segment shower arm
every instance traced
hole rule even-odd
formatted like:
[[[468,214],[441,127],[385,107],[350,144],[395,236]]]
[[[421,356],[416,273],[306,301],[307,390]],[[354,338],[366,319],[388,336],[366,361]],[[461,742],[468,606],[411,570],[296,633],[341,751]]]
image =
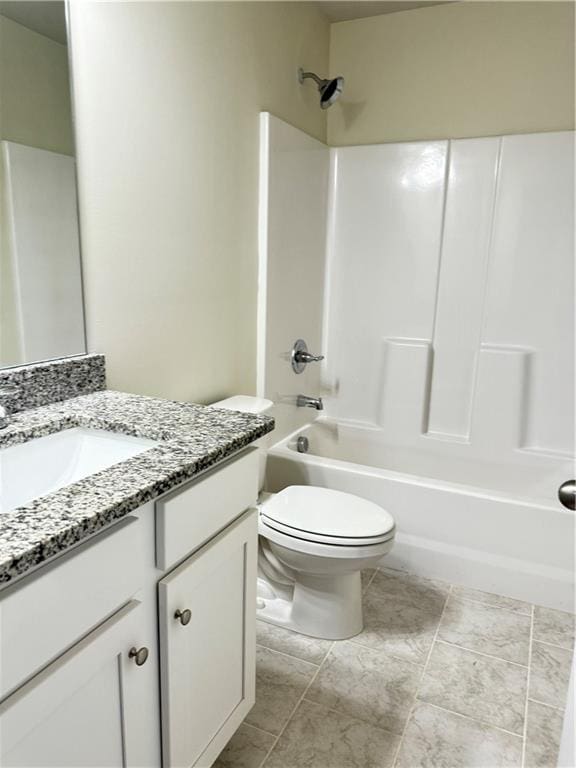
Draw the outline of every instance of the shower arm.
[[[318,77],[315,73],[311,72],[306,72],[301,68],[298,69],[298,75],[300,83],[303,83],[305,79],[313,79],[316,84],[317,84],[319,88],[323,87],[329,81],[325,79]]]

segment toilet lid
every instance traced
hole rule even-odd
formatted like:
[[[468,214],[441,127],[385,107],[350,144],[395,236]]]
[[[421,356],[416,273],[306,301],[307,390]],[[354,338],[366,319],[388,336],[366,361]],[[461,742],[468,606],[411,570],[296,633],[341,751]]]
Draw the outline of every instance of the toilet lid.
[[[389,538],[394,531],[395,525],[393,517],[385,510],[376,504],[351,494],[324,488],[309,486],[291,486],[272,496],[263,506],[261,513],[266,524],[284,532],[301,538],[345,544],[350,543],[377,543]]]

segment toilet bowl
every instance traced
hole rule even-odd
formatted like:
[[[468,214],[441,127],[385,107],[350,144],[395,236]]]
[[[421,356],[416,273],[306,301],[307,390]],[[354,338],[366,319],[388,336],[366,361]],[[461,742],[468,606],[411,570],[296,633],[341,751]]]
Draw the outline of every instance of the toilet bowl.
[[[310,486],[289,486],[278,493],[264,496],[259,509],[259,571],[268,589],[259,588],[259,599],[264,602],[259,609],[259,616],[273,623],[293,629],[307,635],[329,639],[344,639],[358,634],[362,629],[361,570],[377,565],[382,557],[390,551],[394,538],[395,528],[392,516],[377,505],[353,495],[329,489]]]
[[[275,494],[261,493],[259,500],[259,519],[258,594],[257,613],[259,619],[315,637],[327,639],[345,639],[357,634],[363,629],[361,571],[366,568],[375,567],[392,546],[395,534],[394,519],[388,512],[374,503],[351,494],[320,487],[290,486]],[[264,413],[272,408],[272,402],[260,398],[232,397],[211,406],[256,413]],[[264,482],[265,447],[259,440],[262,453],[261,491]]]

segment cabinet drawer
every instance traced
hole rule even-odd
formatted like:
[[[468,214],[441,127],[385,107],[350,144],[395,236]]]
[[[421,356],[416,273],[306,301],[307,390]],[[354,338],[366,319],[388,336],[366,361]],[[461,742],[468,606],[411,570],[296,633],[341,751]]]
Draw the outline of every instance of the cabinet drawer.
[[[34,673],[59,655],[133,596],[141,587],[147,551],[143,521],[135,517],[128,517],[101,534],[82,544],[0,593],[0,697],[4,697]]]
[[[257,502],[259,449],[251,448],[203,476],[156,501],[157,568],[165,570],[184,558],[225,527],[249,507]]]

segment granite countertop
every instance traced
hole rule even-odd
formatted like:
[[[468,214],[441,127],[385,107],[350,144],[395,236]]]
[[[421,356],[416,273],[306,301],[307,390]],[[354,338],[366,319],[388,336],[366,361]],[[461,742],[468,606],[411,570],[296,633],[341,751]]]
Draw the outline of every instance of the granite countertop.
[[[231,455],[272,430],[274,426],[273,418],[111,391],[101,391],[14,414],[10,425],[0,431],[0,449],[73,427],[88,427],[160,441],[158,446],[0,516],[0,584],[10,581],[118,519]]]

